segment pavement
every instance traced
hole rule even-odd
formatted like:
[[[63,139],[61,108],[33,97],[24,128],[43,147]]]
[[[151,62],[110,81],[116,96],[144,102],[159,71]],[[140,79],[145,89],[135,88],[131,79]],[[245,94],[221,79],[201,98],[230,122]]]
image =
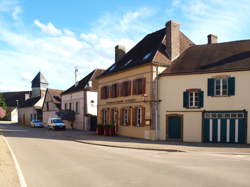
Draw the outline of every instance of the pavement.
[[[16,171],[15,165],[10,152],[3,138],[4,137],[0,135],[0,186],[3,187],[18,187],[19,185],[19,180]]]
[[[180,145],[187,149],[179,151],[157,151],[122,148],[94,145],[80,142],[90,140],[85,137],[92,137],[92,141],[103,142],[114,141],[119,138],[120,142],[126,144],[133,144],[132,139],[120,137],[98,137],[90,134],[82,135],[83,131],[49,131],[46,129],[37,129],[15,125],[8,125],[0,124],[0,134],[5,136],[16,156],[28,187],[80,187],[85,186],[92,187],[112,187],[129,186],[133,187],[158,186],[170,186],[201,187],[223,186],[232,187],[239,186],[245,187],[249,186],[250,160],[250,155],[248,151],[248,146],[242,148],[238,147],[228,147],[222,152],[215,145],[209,145],[212,151],[205,151],[210,148],[206,145],[194,146],[190,148],[191,145]],[[134,143],[140,145],[146,143],[136,139]],[[186,150],[195,147],[194,151]],[[179,146],[172,144],[173,148]],[[237,150],[232,152],[231,149]],[[163,146],[169,146],[164,144]]]

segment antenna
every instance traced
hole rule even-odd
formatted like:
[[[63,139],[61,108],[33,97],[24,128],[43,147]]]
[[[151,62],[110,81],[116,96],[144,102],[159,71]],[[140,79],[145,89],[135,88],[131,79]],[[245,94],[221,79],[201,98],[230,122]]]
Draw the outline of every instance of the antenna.
[[[75,86],[77,86],[77,78],[78,70],[77,66],[75,66]]]

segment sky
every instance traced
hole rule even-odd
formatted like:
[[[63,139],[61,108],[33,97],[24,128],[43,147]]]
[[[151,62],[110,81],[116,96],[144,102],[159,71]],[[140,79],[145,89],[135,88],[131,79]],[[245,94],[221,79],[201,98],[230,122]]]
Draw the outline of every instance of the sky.
[[[78,74],[78,80],[80,80],[95,68],[108,68],[114,61],[114,47],[118,44],[124,45],[128,51],[145,36],[150,33],[162,29],[167,21],[174,20],[180,23],[181,29],[191,40],[197,44],[206,44],[208,34],[214,34],[218,36],[219,42],[224,42],[236,40],[250,39],[250,0],[244,0],[138,0],[128,0],[124,1],[110,0],[103,1],[99,0],[73,0],[69,1],[63,0],[0,0],[0,91],[19,91],[31,89],[31,81],[40,70],[49,82],[49,88],[60,89],[64,90],[70,87],[74,82],[74,70],[76,66],[79,69]]]

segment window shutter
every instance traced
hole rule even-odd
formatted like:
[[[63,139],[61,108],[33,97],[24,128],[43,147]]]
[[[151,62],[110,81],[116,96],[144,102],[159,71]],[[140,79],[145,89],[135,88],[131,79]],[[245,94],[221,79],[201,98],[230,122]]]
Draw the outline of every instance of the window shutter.
[[[132,108],[129,108],[128,111],[128,125],[130,126],[132,123],[132,117],[131,119],[132,113]]]
[[[235,77],[230,77],[228,80],[228,95],[231,96],[235,95]]]
[[[103,109],[99,111],[101,112],[99,113],[100,115],[99,114],[100,118],[99,120],[101,120],[98,122],[103,123]]]
[[[118,97],[121,97],[122,95],[122,83],[119,83],[117,87],[118,87]]]
[[[142,122],[141,126],[145,126],[145,107],[140,108],[142,109]]]
[[[119,97],[119,84],[116,84],[116,97]]]
[[[128,96],[132,95],[131,94],[131,81],[128,81]]]
[[[103,92],[104,94],[103,87],[101,87],[101,88],[101,99],[104,99],[104,95]],[[67,108],[65,103],[65,110]]]
[[[133,81],[133,95],[136,95],[136,82],[138,81],[134,80]]]
[[[132,112],[132,125],[135,126],[136,126],[136,108],[131,108]]]
[[[204,93],[205,92],[201,91],[199,93],[199,107],[202,108],[204,107]]]
[[[146,78],[143,78],[142,81],[142,94],[145,94],[146,92]]]
[[[208,96],[214,96],[214,92],[215,88],[214,89],[215,84],[215,80],[213,78],[209,78],[208,81],[208,94],[207,92]]]
[[[123,125],[123,119],[124,109],[122,109],[124,108],[120,109],[120,125]]]
[[[183,91],[183,107],[185,108],[189,108],[189,92],[185,91],[184,93]]]

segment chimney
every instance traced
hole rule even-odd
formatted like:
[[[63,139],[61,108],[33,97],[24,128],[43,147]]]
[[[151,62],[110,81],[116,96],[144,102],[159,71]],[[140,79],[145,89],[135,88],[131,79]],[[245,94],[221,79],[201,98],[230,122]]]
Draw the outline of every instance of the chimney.
[[[126,50],[124,46],[120,45],[116,45],[118,46],[115,46],[115,62],[117,62],[126,54]]]
[[[170,21],[166,23],[166,28],[165,32],[166,36],[166,51],[168,55],[171,60],[171,61],[177,58],[180,54],[180,24],[174,21],[170,20]]]
[[[217,43],[218,39],[218,37],[216,35],[210,34],[206,37],[208,37],[208,44],[213,44]]]

